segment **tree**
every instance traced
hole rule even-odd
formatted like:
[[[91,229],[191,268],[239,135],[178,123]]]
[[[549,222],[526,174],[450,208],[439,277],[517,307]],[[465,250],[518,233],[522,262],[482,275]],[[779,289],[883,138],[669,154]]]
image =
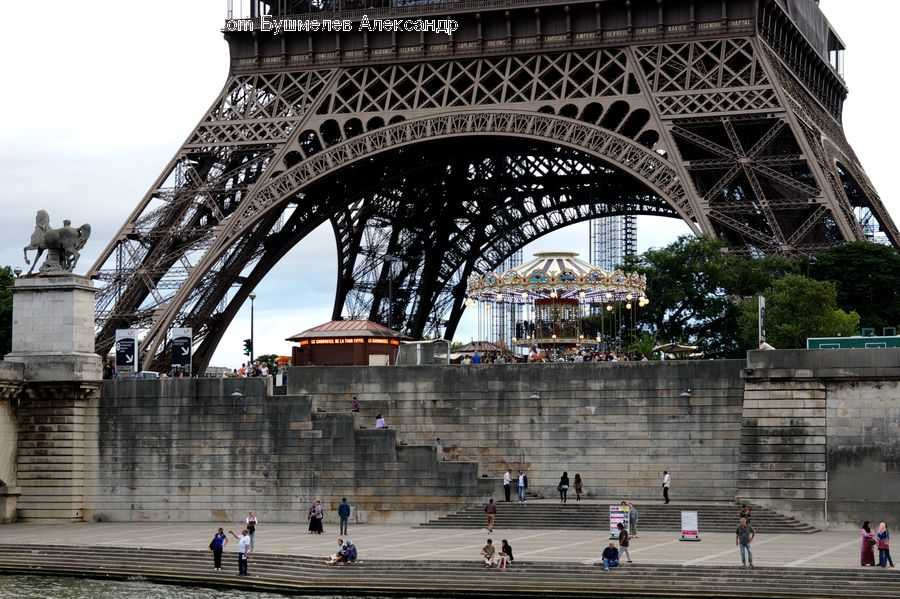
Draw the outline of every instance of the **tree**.
[[[15,279],[12,270],[9,266],[0,268],[0,358],[11,351],[12,333],[12,289]]]
[[[741,298],[754,294],[770,285],[772,281],[785,274],[795,272],[798,266],[783,258],[769,258],[750,260],[725,252],[725,243],[710,238],[685,236],[662,249],[652,249],[638,256],[626,257],[624,268],[628,271],[637,271],[647,276],[647,295],[651,303],[637,312],[637,320],[641,331],[654,333],[659,340],[695,344],[709,357],[728,357],[740,355],[742,350],[737,322],[737,304]]]
[[[861,317],[855,312],[848,313],[838,308],[834,283],[827,281],[818,281],[797,275],[791,275],[777,280],[764,294],[766,298],[766,342],[779,349],[805,348],[807,337],[852,336],[857,330]],[[757,302],[755,298],[743,301],[740,306],[739,323],[742,341],[749,347],[755,347],[757,342]]]
[[[860,317],[860,327],[874,327],[879,335],[883,327],[900,327],[900,253],[892,247],[868,242],[853,242],[839,245],[817,253],[815,265],[810,265],[810,275],[817,280],[833,281],[837,295],[837,304],[844,310],[857,312]]]

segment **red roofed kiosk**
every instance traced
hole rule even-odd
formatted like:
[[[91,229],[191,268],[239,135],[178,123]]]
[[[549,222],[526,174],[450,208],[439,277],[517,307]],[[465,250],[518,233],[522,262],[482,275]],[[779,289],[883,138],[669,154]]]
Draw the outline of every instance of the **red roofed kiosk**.
[[[374,322],[362,320],[340,320],[325,323],[286,339],[298,344],[292,348],[292,361],[295,366],[316,365],[394,365],[400,341],[411,339],[383,325]]]

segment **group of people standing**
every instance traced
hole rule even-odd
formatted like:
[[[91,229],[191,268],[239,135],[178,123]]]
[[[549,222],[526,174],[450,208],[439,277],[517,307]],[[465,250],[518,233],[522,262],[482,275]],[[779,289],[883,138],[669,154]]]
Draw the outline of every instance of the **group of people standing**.
[[[238,567],[240,576],[248,576],[249,556],[255,549],[255,534],[260,521],[254,511],[249,511],[245,521],[245,526],[239,535],[229,529],[228,533],[237,540]],[[214,570],[222,570],[222,557],[225,547],[229,541],[223,528],[218,528],[208,547],[213,552]],[[324,511],[320,500],[315,500],[308,510],[309,534],[323,534],[323,527]],[[340,534],[346,535],[352,509],[344,496],[338,508],[338,513],[340,520]],[[356,549],[348,539],[346,543],[339,539],[339,546],[344,546],[343,562],[348,563],[356,560]]]
[[[253,551],[255,544],[255,534],[258,521],[255,512],[250,511],[245,521],[245,527],[239,536],[231,530],[227,531],[238,541],[237,551],[239,576],[247,576],[249,567],[249,554]],[[213,552],[214,570],[220,571],[222,567],[222,557],[225,546],[229,542],[224,530],[220,526],[209,543],[209,549]]]
[[[894,566],[890,553],[890,533],[885,523],[881,522],[878,527],[877,531],[872,530],[869,521],[865,521],[862,526],[861,533],[860,558],[860,562],[862,566],[875,566],[874,549],[878,549],[879,560],[877,566],[894,568]]]

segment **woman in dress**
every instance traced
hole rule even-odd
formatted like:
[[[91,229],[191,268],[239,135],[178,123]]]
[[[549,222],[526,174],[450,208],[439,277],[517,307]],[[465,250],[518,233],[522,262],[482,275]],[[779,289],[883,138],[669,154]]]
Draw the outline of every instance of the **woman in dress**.
[[[249,511],[246,520],[246,527],[249,533],[251,545],[251,551],[255,549],[255,532],[258,521],[254,511]]]
[[[574,479],[574,487],[576,494],[576,502],[580,502],[582,498],[583,494],[583,482],[580,473],[576,473]]]
[[[323,509],[319,500],[316,500],[314,504],[314,510],[313,519],[315,523],[315,530],[316,534],[323,534],[324,531],[323,526]]]
[[[563,472],[558,485],[558,489],[560,496],[560,503],[567,503],[567,493],[569,486],[569,480],[567,472]]]
[[[316,502],[313,502],[308,510],[307,518],[309,522],[308,527],[308,534],[314,534],[316,531],[316,521],[315,516]]]
[[[860,558],[862,566],[874,566],[875,564],[874,552],[875,538],[875,532],[871,530],[869,521],[865,521],[862,526],[861,533]]]

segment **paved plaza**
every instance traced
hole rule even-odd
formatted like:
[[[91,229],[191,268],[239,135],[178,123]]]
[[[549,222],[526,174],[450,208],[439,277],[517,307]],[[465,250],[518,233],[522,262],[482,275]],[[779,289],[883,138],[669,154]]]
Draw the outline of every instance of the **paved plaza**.
[[[361,560],[476,560],[486,538],[491,537],[498,546],[501,539],[507,539],[513,547],[516,561],[573,562],[594,564],[609,541],[603,530],[495,530],[490,534],[484,528],[462,529],[419,528],[406,525],[373,525],[350,525],[349,536],[359,548]],[[0,526],[3,544],[99,545],[132,548],[205,549],[218,526],[240,533],[238,524],[218,523],[143,523],[12,524]],[[859,568],[859,539],[856,531],[835,530],[809,534],[758,534],[752,546],[755,565],[759,568],[769,566],[840,569]],[[700,542],[681,542],[677,532],[646,532],[640,531],[630,548],[635,563],[652,564],[723,566],[740,565],[734,534],[702,532]],[[333,552],[338,536],[337,524],[326,525],[324,535],[309,535],[304,524],[262,524],[257,529],[256,552],[324,556]],[[226,551],[236,549],[233,538]]]

